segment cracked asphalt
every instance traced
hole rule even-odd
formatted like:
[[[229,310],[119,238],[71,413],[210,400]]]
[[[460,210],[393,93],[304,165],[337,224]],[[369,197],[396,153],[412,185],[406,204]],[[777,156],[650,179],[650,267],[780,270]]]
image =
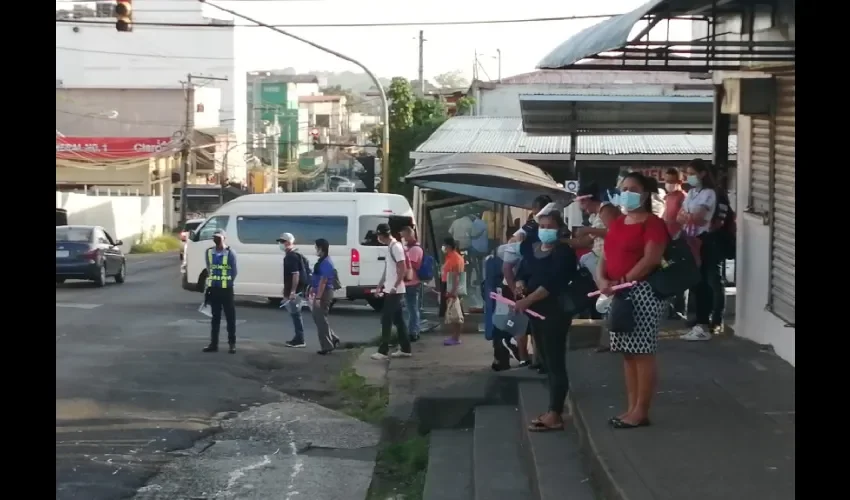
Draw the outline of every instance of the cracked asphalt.
[[[128,282],[99,288],[85,282],[68,282],[56,288],[56,499],[112,500],[131,498],[159,471],[183,455],[174,451],[187,449],[221,430],[214,416],[227,412],[259,411],[276,402],[278,411],[308,415],[303,402],[282,393],[323,402],[332,401],[333,381],[349,355],[343,351],[324,357],[316,355],[315,328],[310,317],[304,317],[308,349],[287,349],[282,344],[292,336],[292,324],[286,314],[262,300],[237,302],[237,354],[200,352],[208,341],[208,325],[196,311],[202,296],[181,289],[177,255],[164,255],[132,257],[128,262]],[[365,305],[340,303],[331,314],[332,325],[344,342],[367,342],[378,334],[378,316]],[[327,430],[310,428],[310,436],[292,435],[293,441],[316,442],[316,435],[331,436]],[[299,486],[300,493],[310,498],[309,484]],[[328,425],[340,428],[340,420],[327,418]],[[273,476],[262,480],[274,482]]]

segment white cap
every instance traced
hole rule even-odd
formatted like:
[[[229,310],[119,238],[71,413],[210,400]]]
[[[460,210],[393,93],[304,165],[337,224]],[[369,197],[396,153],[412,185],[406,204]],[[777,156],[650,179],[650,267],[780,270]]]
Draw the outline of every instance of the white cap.
[[[288,242],[294,244],[295,242],[295,238],[293,234],[286,232],[288,233],[282,233],[277,240],[279,242]]]

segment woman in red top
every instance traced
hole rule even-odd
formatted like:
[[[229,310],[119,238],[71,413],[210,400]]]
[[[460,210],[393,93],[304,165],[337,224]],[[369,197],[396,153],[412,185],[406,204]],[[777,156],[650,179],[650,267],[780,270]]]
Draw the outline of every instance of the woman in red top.
[[[663,310],[664,301],[657,297],[649,284],[643,280],[659,267],[669,238],[664,221],[651,213],[651,196],[648,179],[637,171],[626,175],[621,184],[619,204],[625,213],[613,221],[608,228],[603,250],[597,269],[597,285],[604,295],[611,295],[613,286],[622,283],[638,281],[629,291],[634,307],[635,328],[631,333],[610,332],[611,352],[623,352],[628,405],[627,411],[613,418],[608,422],[615,428],[635,428],[649,425],[648,414],[656,383],[656,352],[659,320]]]

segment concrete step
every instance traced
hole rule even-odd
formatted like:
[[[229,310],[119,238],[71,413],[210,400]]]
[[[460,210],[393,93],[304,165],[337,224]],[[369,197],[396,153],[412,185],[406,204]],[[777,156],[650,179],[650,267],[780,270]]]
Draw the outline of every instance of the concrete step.
[[[511,406],[478,406],[475,410],[475,423],[473,439],[474,500],[508,499],[513,500],[532,500],[532,494],[528,478],[521,459],[519,420],[518,408]]]
[[[585,472],[579,446],[579,437],[571,419],[565,417],[565,431],[541,433],[528,431],[528,423],[548,409],[548,391],[545,385],[539,382],[524,382],[519,385],[519,407],[520,411],[523,460],[528,460],[526,469],[530,471],[530,484],[536,500],[594,500],[595,496],[588,476]]]
[[[473,500],[473,432],[469,429],[452,429],[450,430],[435,430],[430,433],[429,456],[423,496],[423,500]]]

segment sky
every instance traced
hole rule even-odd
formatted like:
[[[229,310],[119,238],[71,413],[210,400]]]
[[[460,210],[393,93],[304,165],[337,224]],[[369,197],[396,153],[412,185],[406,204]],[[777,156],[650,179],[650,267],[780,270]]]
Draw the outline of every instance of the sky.
[[[467,78],[471,77],[476,51],[481,65],[478,76],[483,80],[498,79],[497,49],[501,51],[502,73],[504,77],[532,71],[543,57],[572,35],[602,20],[594,19],[479,25],[441,26],[295,28],[284,28],[294,34],[309,39],[360,61],[381,77],[403,76],[412,79],[417,78],[418,58],[418,33],[421,28],[425,36],[424,64],[426,80],[448,71],[461,70]],[[428,0],[423,3],[404,0],[239,0],[219,2],[223,6],[270,24],[308,24],[473,21],[575,16],[626,13],[648,0],[527,0],[523,2],[504,0]],[[238,28],[237,55],[239,66],[248,70],[280,69],[292,66],[301,74],[314,70],[339,71],[359,71],[353,64],[264,28]],[[164,2],[176,9],[181,2],[188,9],[196,9],[197,0],[137,0],[133,3],[137,13],[147,10],[160,13]],[[670,27],[678,40],[689,38],[690,23],[680,22]],[[205,5],[203,11],[224,19],[229,16]],[[180,47],[167,48],[179,56]],[[194,30],[210,28],[162,28]],[[662,22],[656,32],[667,29]]]
[[[479,53],[481,79],[498,79],[497,48],[501,51],[503,77],[532,71],[543,57],[572,35],[602,20],[596,19],[487,25],[344,28],[285,28],[294,34],[304,37],[359,60],[379,76],[416,78],[418,69],[418,33],[422,28],[425,39],[424,72],[427,79],[444,72],[461,69],[467,78],[471,77],[475,53]],[[601,0],[591,1],[547,0],[508,1],[480,0],[430,0],[423,2],[380,0],[319,0],[243,1],[222,2],[222,5],[270,24],[423,22],[519,19],[625,13],[643,4],[648,0]],[[273,69],[291,66],[302,72],[313,70],[356,70],[352,64],[269,30],[248,28],[239,56],[246,58],[251,69]],[[679,23],[677,29],[686,39],[690,29],[689,23]],[[277,47],[271,53],[252,49],[265,46]]]

